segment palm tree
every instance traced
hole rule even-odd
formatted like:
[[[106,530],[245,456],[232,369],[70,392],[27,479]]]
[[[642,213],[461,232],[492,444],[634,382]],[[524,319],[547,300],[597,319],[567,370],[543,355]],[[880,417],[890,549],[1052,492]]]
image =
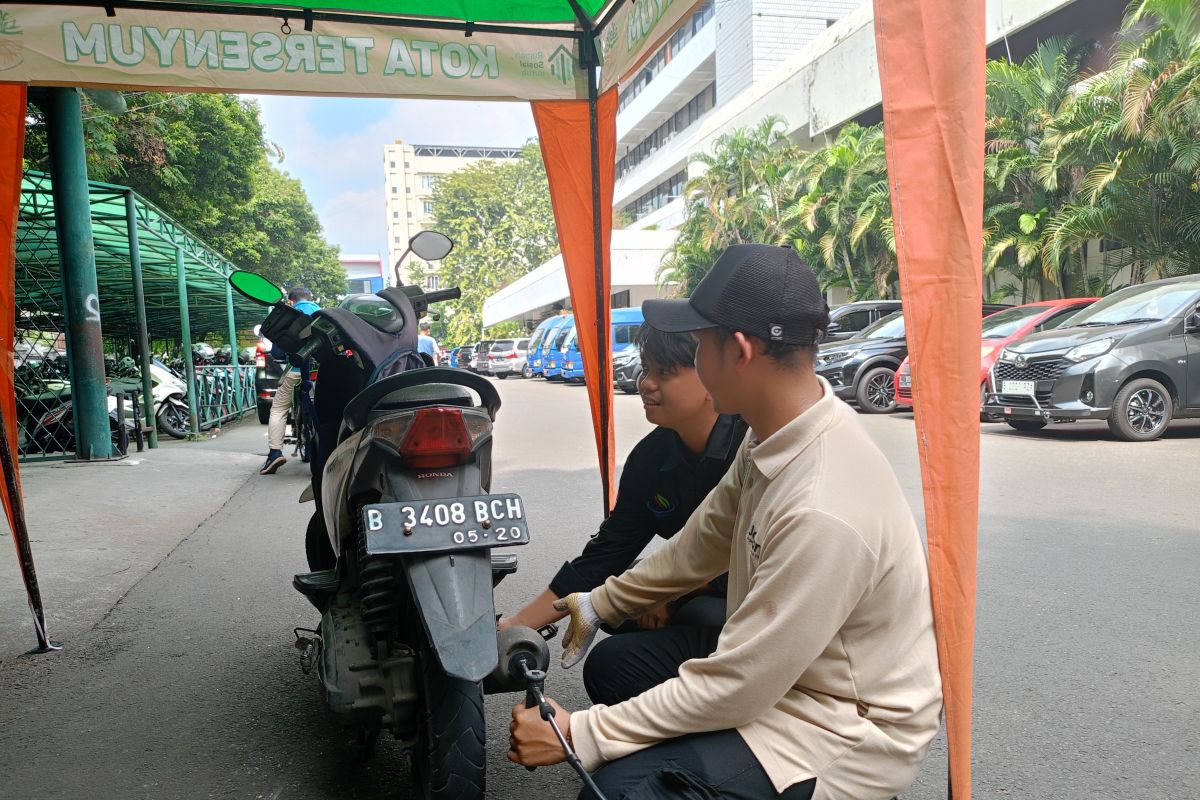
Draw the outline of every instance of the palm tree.
[[[1072,88],[1078,82],[1081,51],[1070,37],[1056,37],[1042,42],[1034,53],[1019,64],[999,60],[986,64],[985,176],[984,275],[995,286],[997,269],[1009,272],[1020,282],[1021,300],[1045,297],[1056,289],[1069,296],[1071,273],[1082,265],[1076,251],[1051,259],[1044,245],[1048,220],[1068,201],[1074,181],[1069,173],[1056,174],[1051,186],[1038,173],[1045,134],[1070,97]]]
[[[1091,81],[1068,104],[1047,131],[1040,174],[1049,186],[1064,168],[1084,174],[1073,201],[1058,212],[1047,226],[1046,257],[1053,259],[1091,239],[1113,240],[1123,245],[1122,255],[1103,278],[1106,287],[1120,270],[1130,268],[1130,282],[1200,270],[1200,14],[1193,0],[1141,0],[1130,6],[1109,70]]]
[[[750,128],[743,128],[719,137],[711,152],[694,155],[689,163],[700,168],[700,173],[686,183],[687,213],[675,246],[668,254],[659,270],[660,285],[672,284],[684,295],[688,294],[703,277],[722,250],[732,244],[752,242],[782,243],[788,240],[783,211],[797,194],[794,171],[797,155],[794,145],[787,138],[782,117],[769,116]]]
[[[808,190],[788,208],[786,220],[792,224],[791,237],[796,247],[818,271],[823,288],[844,287],[854,299],[891,296],[897,277],[897,266],[882,125],[865,128],[852,123],[843,127],[832,144],[808,155],[800,162],[799,173]]]

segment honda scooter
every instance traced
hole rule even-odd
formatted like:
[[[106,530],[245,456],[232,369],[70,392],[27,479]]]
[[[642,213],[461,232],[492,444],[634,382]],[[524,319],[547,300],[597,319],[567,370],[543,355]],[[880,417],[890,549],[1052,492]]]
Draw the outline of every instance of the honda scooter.
[[[317,631],[296,631],[302,667],[316,670],[327,704],[367,751],[382,733],[392,734],[410,754],[419,797],[482,799],[486,780],[484,691],[525,691],[525,683],[514,663],[544,670],[550,657],[543,635],[525,627],[497,633],[492,587],[517,569],[517,555],[491,551],[529,543],[530,527],[524,499],[512,493],[491,493],[492,427],[502,402],[490,381],[461,371],[432,367],[417,352],[417,323],[430,304],[459,297],[457,288],[426,293],[418,286],[395,286],[374,294],[350,295],[338,306],[308,316],[284,304],[282,291],[254,273],[234,272],[229,281],[241,294],[273,307],[261,333],[289,353],[293,364],[307,370],[311,358],[320,368],[312,409],[318,434],[311,465],[317,511],[309,525],[307,548],[312,572],[295,576],[293,584],[322,615]],[[410,243],[410,249],[427,262],[444,257],[452,245],[447,237],[422,231]]]

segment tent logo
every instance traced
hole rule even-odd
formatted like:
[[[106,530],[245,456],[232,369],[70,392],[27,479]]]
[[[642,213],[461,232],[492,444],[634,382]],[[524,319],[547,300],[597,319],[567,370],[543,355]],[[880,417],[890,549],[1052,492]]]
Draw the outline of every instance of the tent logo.
[[[21,38],[23,32],[16,20],[10,13],[0,10],[0,71],[9,70],[19,65],[23,60],[23,42]]]
[[[574,56],[561,44],[550,56],[548,61],[551,74],[564,85],[569,85],[574,81],[575,63]]]

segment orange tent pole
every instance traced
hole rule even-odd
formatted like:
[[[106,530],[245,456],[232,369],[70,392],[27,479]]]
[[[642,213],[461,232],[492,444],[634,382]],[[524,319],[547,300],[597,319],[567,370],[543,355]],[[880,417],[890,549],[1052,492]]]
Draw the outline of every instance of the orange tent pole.
[[[984,132],[985,0],[874,0],[876,40],[883,96],[885,142],[907,335],[912,363],[917,440],[923,480],[932,600],[942,680],[948,745],[950,798],[971,800],[972,681],[979,491],[979,353],[981,310]]]
[[[602,479],[604,508],[607,515],[614,502],[615,466],[612,401],[610,262],[613,188],[615,172],[617,92],[615,88],[589,101],[539,101],[532,105],[548,179],[575,320],[594,427]]]
[[[15,314],[15,245],[21,186],[27,95],[27,88],[23,84],[1,83],[0,88],[0,217],[0,339],[4,353],[0,355],[0,418],[3,430],[3,440],[0,444],[0,468],[3,472],[4,492],[0,494],[11,529],[38,642],[38,653],[58,648],[47,639],[44,612],[25,521],[16,456],[17,433],[13,365]]]

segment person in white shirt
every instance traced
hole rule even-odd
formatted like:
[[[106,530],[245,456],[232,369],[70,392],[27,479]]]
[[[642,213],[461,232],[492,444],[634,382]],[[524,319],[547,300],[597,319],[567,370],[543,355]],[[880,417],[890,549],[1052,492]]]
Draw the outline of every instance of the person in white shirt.
[[[560,602],[572,617],[564,642],[564,667],[579,662],[602,622],[615,626],[728,571],[727,620],[714,641],[695,640],[691,648],[664,647],[658,669],[626,669],[604,640],[589,659],[610,658],[605,668],[626,678],[608,683],[610,696],[574,714],[558,708],[557,720],[608,800],[676,797],[888,800],[911,784],[939,726],[941,692],[925,553],[914,518],[892,469],[851,410],[814,371],[816,347],[828,322],[828,310],[812,271],[791,248],[736,244],[725,251],[688,300],[644,302],[647,323],[663,331],[692,332],[698,342],[696,368],[719,413],[740,414],[751,428],[728,472],[675,537],[650,557],[589,592],[570,594]],[[509,758],[528,767],[559,763],[565,756],[548,724],[522,705],[513,709]]]

